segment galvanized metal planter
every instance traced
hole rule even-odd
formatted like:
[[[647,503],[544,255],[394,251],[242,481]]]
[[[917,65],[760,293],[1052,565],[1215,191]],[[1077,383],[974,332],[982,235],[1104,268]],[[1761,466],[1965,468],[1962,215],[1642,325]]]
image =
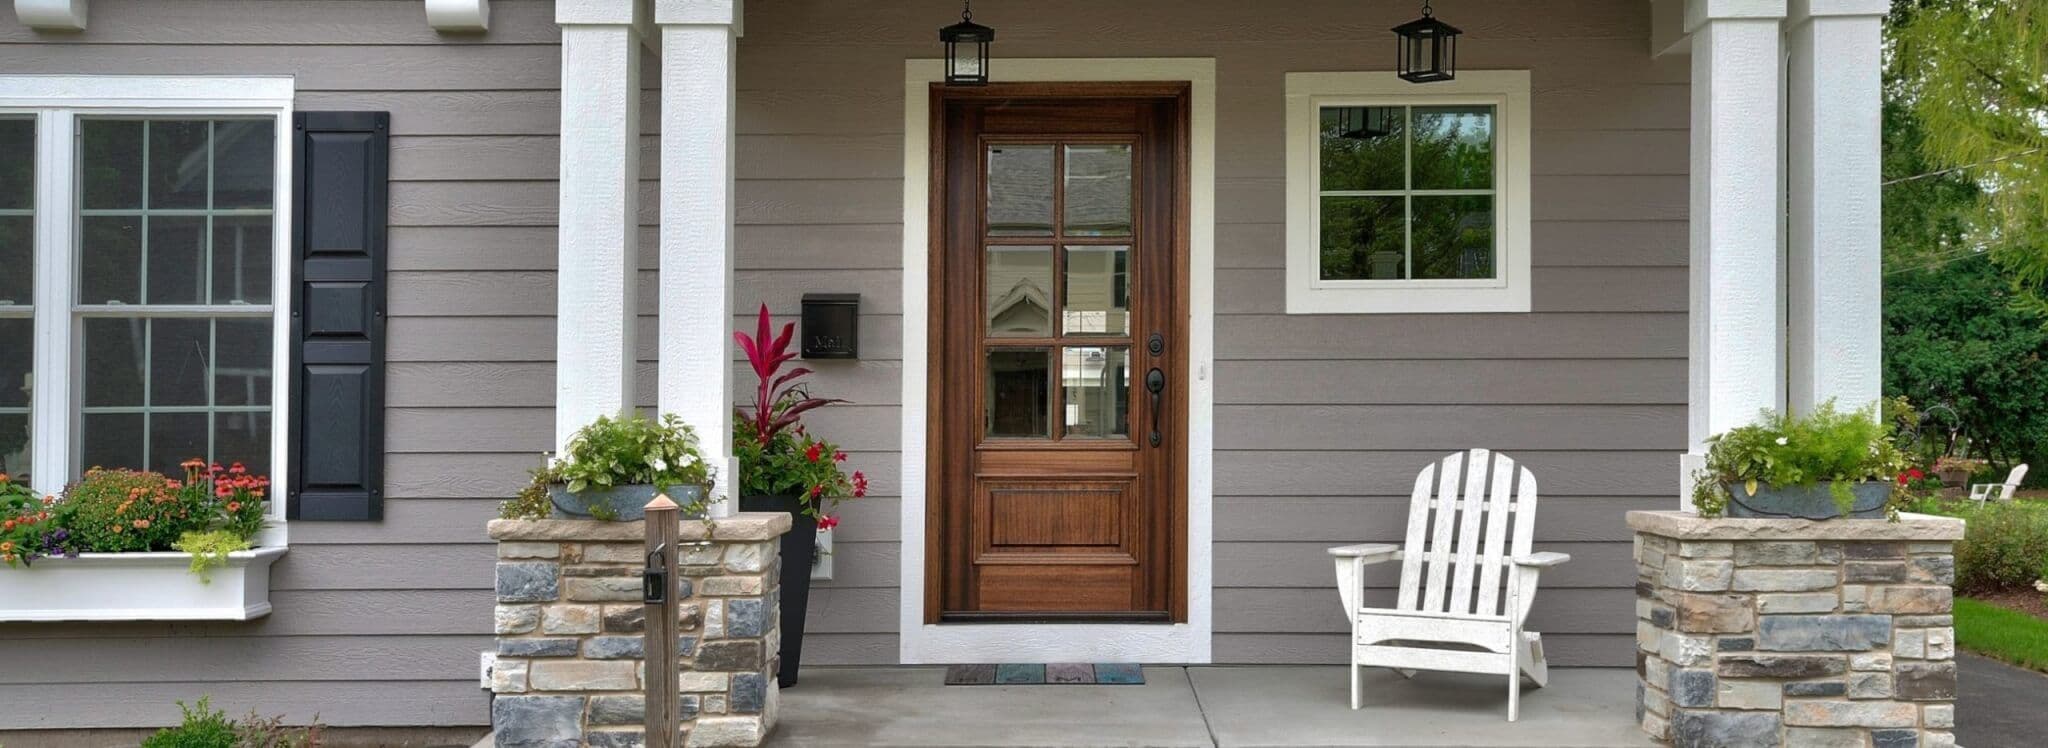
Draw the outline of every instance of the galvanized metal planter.
[[[605,519],[632,521],[644,519],[644,506],[659,492],[652,484],[629,484],[601,490],[569,491],[563,483],[549,486],[550,497],[558,517],[588,518],[603,514]],[[706,494],[703,486],[673,486],[665,492],[677,505],[686,507],[702,501]],[[691,518],[701,517],[702,512],[691,513],[686,510],[683,516]],[[592,512],[594,507],[606,507],[609,511]]]
[[[1864,481],[1853,483],[1850,487],[1854,499],[1850,512],[1843,514],[1832,492],[1832,481],[1806,486],[1776,486],[1759,482],[1755,495],[1749,494],[1743,483],[1729,483],[1724,486],[1730,497],[1725,516],[1736,518],[1789,518],[1819,520],[1840,518],[1865,519],[1881,519],[1886,516],[1885,507],[1894,487],[1887,481]]]

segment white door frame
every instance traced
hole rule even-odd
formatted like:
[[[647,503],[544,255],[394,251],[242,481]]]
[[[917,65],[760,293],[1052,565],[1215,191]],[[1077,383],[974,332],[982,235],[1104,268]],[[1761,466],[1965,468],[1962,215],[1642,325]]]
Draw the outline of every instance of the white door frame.
[[[926,482],[928,389],[929,163],[929,84],[944,80],[942,60],[906,60],[903,202],[903,321],[900,657],[904,664],[1085,661],[1090,662],[1202,663],[1211,662],[1213,445],[1215,64],[1212,58],[1132,58],[1124,59],[999,59],[991,61],[992,80],[1005,82],[1182,81],[1190,83],[1189,254],[1189,371],[1194,375],[1188,394],[1186,595],[1188,620],[1180,624],[1125,623],[1093,624],[925,623],[927,509]]]

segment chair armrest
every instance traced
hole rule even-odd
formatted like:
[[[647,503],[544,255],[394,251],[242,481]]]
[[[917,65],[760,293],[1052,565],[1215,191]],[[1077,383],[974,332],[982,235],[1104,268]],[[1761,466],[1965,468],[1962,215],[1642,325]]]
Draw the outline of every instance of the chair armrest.
[[[1401,559],[1401,547],[1390,544],[1376,544],[1368,543],[1328,548],[1329,555],[1339,558],[1357,558],[1368,564]]]
[[[1517,567],[1540,568],[1546,568],[1559,565],[1570,560],[1570,555],[1556,552],[1537,552],[1511,558],[1510,562]]]

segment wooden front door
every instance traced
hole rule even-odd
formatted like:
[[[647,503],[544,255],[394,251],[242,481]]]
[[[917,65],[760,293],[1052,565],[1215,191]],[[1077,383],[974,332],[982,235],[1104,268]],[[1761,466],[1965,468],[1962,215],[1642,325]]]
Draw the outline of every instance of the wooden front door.
[[[929,486],[927,620],[1184,620],[1186,427],[1187,87],[1182,84],[1001,84],[978,88],[934,87]]]

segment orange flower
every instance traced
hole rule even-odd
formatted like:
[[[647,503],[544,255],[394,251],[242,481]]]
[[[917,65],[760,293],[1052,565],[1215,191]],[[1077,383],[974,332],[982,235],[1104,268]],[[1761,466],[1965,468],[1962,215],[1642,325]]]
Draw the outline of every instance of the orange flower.
[[[0,523],[0,530],[9,531],[13,530],[15,528],[16,524],[15,520],[10,519]]]
[[[241,504],[237,501],[230,501],[226,507],[229,512],[239,512],[241,509]]]
[[[12,552],[14,548],[14,543],[11,541],[0,541],[0,552]]]
[[[147,519],[138,519],[133,521],[133,526],[137,529],[148,529],[152,523]]]
[[[6,483],[10,481],[10,476],[4,472],[0,472],[0,484]]]

